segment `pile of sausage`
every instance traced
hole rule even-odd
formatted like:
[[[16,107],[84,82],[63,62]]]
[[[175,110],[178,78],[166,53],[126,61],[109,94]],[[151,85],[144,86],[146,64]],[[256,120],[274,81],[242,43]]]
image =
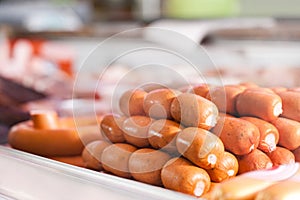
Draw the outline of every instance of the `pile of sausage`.
[[[128,91],[120,98],[119,105],[122,115],[110,114],[104,116],[100,124],[101,132],[104,136],[104,140],[93,141],[86,146],[82,154],[83,159],[87,167],[96,170],[109,172],[121,177],[130,178],[146,183],[197,196],[205,196],[215,183],[219,183],[236,175],[254,170],[269,168],[273,166],[300,161],[300,93],[297,89],[275,88],[262,88],[252,84],[229,85],[222,87],[210,86],[206,84],[202,84],[178,90],[174,90],[167,88],[161,88],[148,91],[142,88]]]

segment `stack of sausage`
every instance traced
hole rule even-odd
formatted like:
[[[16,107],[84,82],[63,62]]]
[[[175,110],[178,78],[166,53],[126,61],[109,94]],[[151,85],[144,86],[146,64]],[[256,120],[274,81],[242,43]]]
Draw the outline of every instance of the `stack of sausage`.
[[[101,132],[106,140],[90,142],[85,148],[82,155],[87,167],[96,170],[103,170],[121,177],[130,178],[150,184],[164,187],[196,196],[202,196],[210,190],[211,186],[242,173],[258,169],[269,168],[278,165],[295,162],[295,157],[299,160],[300,138],[300,93],[282,88],[261,88],[253,84],[230,85],[223,87],[212,87],[205,84],[200,84],[180,91],[163,88],[147,91],[142,88],[128,91],[122,95],[119,104],[123,115],[111,114],[106,115],[101,122]]]

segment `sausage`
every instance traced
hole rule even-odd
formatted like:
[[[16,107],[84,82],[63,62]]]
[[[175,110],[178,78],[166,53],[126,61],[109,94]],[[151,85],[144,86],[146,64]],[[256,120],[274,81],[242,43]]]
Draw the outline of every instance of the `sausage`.
[[[264,92],[274,94],[276,94],[273,90],[269,88],[259,87],[254,87],[252,88],[247,88],[247,91],[250,91],[257,92],[255,91],[260,92]]]
[[[270,89],[277,94],[284,91],[287,91],[287,88],[283,87],[271,87]]]
[[[268,156],[271,160],[273,164],[273,166],[278,166],[284,164],[291,164],[295,163],[295,157],[293,153],[287,149],[282,147],[277,147],[276,150],[266,154],[268,155]]]
[[[281,98],[277,95],[272,93],[256,90],[247,89],[237,97],[236,106],[237,111],[240,116],[251,116],[260,118],[266,121],[271,121],[276,119],[282,112],[282,103]]]
[[[214,168],[219,158],[224,152],[224,148],[223,144],[219,138],[215,135],[208,131],[203,129],[193,127],[189,127],[182,130],[178,135],[176,140],[176,144],[178,152],[180,153],[189,160],[198,166],[205,169],[209,169]]]
[[[154,121],[150,127],[148,133],[148,140],[151,146],[155,149],[160,149],[169,153],[174,154],[172,153],[177,153],[176,143],[176,139],[177,135],[181,130],[181,128],[179,124],[175,122],[174,121],[161,119],[161,120]]]
[[[258,85],[252,82],[242,82],[238,85],[243,86],[247,88],[255,88],[260,87]]]
[[[300,186],[300,182],[290,181],[284,181],[273,185],[259,192],[256,197],[255,200],[263,200],[286,199],[299,199],[300,197],[300,189],[299,191]]]
[[[281,116],[284,117],[298,121],[300,121],[300,92],[287,91],[285,92],[281,92],[277,94],[281,97],[283,106],[283,112]]]
[[[143,107],[144,98],[146,95],[148,93],[141,89],[132,89],[134,90],[129,90],[124,93],[120,98],[119,105],[120,109],[124,115],[128,116],[139,115],[145,115],[145,113]]]
[[[87,168],[99,171],[102,170],[101,158],[103,150],[111,144],[105,141],[99,140],[98,141],[94,141],[86,145],[82,153],[82,158],[86,168]]]
[[[234,155],[228,152],[223,152],[225,153],[221,155],[218,160],[215,167],[211,169],[206,170],[208,173],[212,181],[217,182],[219,182],[218,183],[235,176],[237,174],[238,170],[238,161]]]
[[[293,87],[295,88],[290,88],[287,90],[295,92],[300,92],[300,87]]]
[[[148,117],[144,116],[133,116],[128,118],[123,122],[122,129],[124,132],[124,136],[126,141],[129,143],[138,147],[148,147],[149,145],[148,136],[148,132],[149,128],[152,123],[152,119]]]
[[[260,119],[252,117],[241,117],[241,119],[245,120],[253,124],[259,129],[260,135],[260,139],[259,144],[257,148],[267,153],[267,152],[271,152],[275,150],[279,140],[279,133],[276,127],[273,125],[272,124]]]
[[[162,186],[161,175],[161,170],[165,163],[171,158],[168,154],[161,151],[148,148],[144,148],[138,150],[133,153],[132,154],[129,159],[129,171],[134,179],[138,181],[158,186]]]
[[[210,188],[208,192],[201,196],[202,199],[213,199],[213,196],[212,195],[214,190],[219,187],[220,183],[212,182],[211,183]]]
[[[104,116],[100,124],[101,132],[105,138],[106,138],[113,143],[120,143],[125,142],[125,139],[123,130],[121,129],[122,125],[126,118],[127,117],[122,117],[118,115],[108,114]]]
[[[211,199],[222,200],[229,200],[254,199],[257,193],[258,192],[268,187],[274,183],[270,181],[266,181],[249,177],[247,177],[243,175],[240,175],[225,181],[221,183],[211,192],[210,197]]]
[[[218,110],[215,104],[208,100],[195,94],[184,93],[179,95],[172,101],[171,108],[171,114],[174,119],[178,122],[188,127],[192,126],[193,127],[197,127],[205,129],[209,129],[215,125],[217,120],[218,114]]]
[[[268,169],[272,167],[273,165],[272,161],[271,160],[266,154],[261,151],[257,149],[254,150],[248,154],[241,156],[238,157],[239,169],[238,173],[240,174],[256,170],[263,169]]]
[[[8,141],[11,146],[16,149],[39,155],[48,157],[61,156],[71,156],[80,155],[84,147],[82,140],[74,126],[73,118],[58,118],[51,112],[43,112],[33,116],[33,121],[28,121],[22,122],[13,126],[10,130],[8,137]]]
[[[154,90],[168,88],[165,86],[160,84],[154,83],[151,83],[144,85],[140,88],[143,90],[148,93]]]
[[[278,144],[290,150],[293,150],[299,147],[300,145],[300,122],[295,121],[290,119],[280,117],[271,123],[278,129],[279,133],[279,140]]]
[[[168,89],[164,88],[166,89],[160,89],[154,90],[148,93],[145,97],[143,107],[146,114],[148,116],[152,118],[159,119],[171,119],[170,107],[173,100],[177,95],[178,92],[174,91],[175,90]]]
[[[209,93],[210,89],[209,91],[209,85],[204,83],[200,83],[202,84],[198,84],[191,87],[185,92],[189,93],[196,94],[196,95],[206,98]]]
[[[56,157],[47,157],[50,159],[58,161],[64,163],[80,167],[86,167],[84,162],[81,156],[58,156]]]
[[[163,167],[161,173],[161,177],[164,187],[173,190],[199,197],[208,192],[211,185],[209,176],[206,171],[200,168],[195,166],[187,160],[183,158],[173,158],[166,163]]]
[[[47,110],[48,111],[42,110],[32,110],[34,111],[30,111],[30,116],[33,123],[33,128],[36,129],[46,130],[47,129],[55,129],[59,127],[59,123],[57,114],[55,111]]]
[[[217,124],[212,130],[213,133],[220,137],[224,145],[226,150],[231,152],[235,154],[236,155],[244,155],[249,153],[255,149],[256,149],[259,143],[260,135],[258,128],[253,124],[245,120],[233,117],[229,117],[226,115],[219,119]]]
[[[215,103],[218,108],[220,112],[225,112],[230,114],[235,115],[237,114],[236,107],[236,99],[239,94],[243,92],[243,89],[237,87],[225,86],[223,87],[215,87],[211,89],[206,98],[210,100],[214,103]]]
[[[120,177],[126,178],[130,178],[132,177],[130,171],[129,173],[128,163],[129,159],[133,152],[137,150],[137,148],[129,144],[121,143],[114,143],[116,144],[112,144],[103,150],[101,158],[103,169],[116,175]]]
[[[300,162],[300,147],[296,148],[296,149],[292,151],[295,157],[295,161],[298,162]]]

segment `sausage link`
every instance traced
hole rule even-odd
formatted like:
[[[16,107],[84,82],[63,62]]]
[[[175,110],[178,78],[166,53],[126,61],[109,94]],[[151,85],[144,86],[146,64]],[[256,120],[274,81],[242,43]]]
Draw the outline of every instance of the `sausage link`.
[[[210,180],[209,176],[206,171],[200,168],[195,166],[187,160],[183,158],[173,158],[166,163],[163,167],[161,174],[162,184],[163,182],[164,187],[173,190],[188,194],[199,197],[208,192],[210,187]]]
[[[185,157],[198,166],[205,169],[209,169],[214,168],[219,158],[224,152],[224,146],[220,139],[215,135],[208,131],[203,129],[192,127],[185,128],[185,129],[177,135],[176,144],[179,153],[181,153]]]

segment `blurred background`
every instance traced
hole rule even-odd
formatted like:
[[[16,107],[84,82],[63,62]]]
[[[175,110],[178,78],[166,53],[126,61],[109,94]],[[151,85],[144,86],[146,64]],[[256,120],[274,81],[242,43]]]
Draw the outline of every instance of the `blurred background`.
[[[0,124],[4,131],[0,131],[3,136],[0,142],[5,142],[7,128],[19,121],[28,119],[28,111],[37,108],[49,108],[57,110],[60,115],[70,115],[72,111],[72,98],[80,103],[81,112],[85,114],[93,112],[84,105],[90,104],[90,100],[98,100],[95,108],[97,112],[102,113],[109,111],[107,103],[111,95],[111,84],[117,82],[121,74],[127,73],[134,64],[132,59],[125,60],[122,64],[110,69],[110,73],[105,78],[106,86],[95,90],[94,85],[98,78],[95,74],[104,67],[92,59],[89,69],[85,71],[80,88],[73,92],[73,86],[76,74],[90,53],[100,42],[113,35],[130,29],[148,27],[158,27],[174,31],[182,34],[204,48],[218,69],[205,70],[204,75],[213,77],[220,73],[224,83],[234,83],[242,81],[251,81],[264,86],[274,86],[295,87],[300,86],[300,0],[285,1],[281,0],[160,0],[9,0],[0,0]],[[163,39],[157,38],[145,38],[142,31],[135,31],[124,35],[109,46],[106,53],[99,56],[108,61],[115,50],[121,46],[132,47],[153,42],[163,44]],[[180,63],[176,63],[171,58],[169,63],[175,67],[179,67],[184,71],[189,71]],[[135,59],[144,59],[140,57]]]

